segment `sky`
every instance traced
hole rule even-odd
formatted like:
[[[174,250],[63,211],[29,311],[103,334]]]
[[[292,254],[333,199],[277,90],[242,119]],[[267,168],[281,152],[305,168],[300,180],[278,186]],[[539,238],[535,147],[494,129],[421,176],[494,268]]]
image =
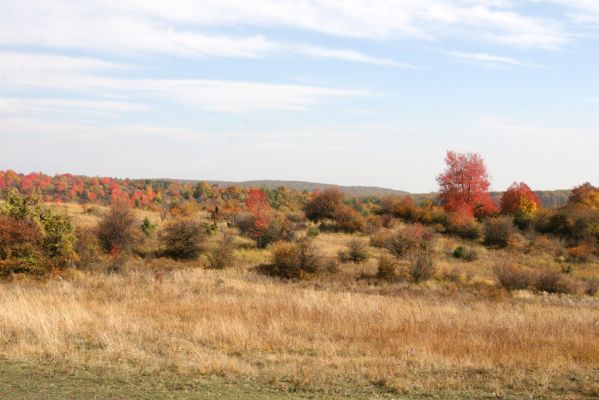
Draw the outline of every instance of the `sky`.
[[[435,191],[446,150],[480,153],[486,161],[493,190],[503,190],[514,181],[524,181],[535,189],[563,189],[588,181],[599,185],[599,0],[27,0],[0,0],[0,168],[21,172],[70,173],[115,177],[226,180],[276,179],[387,187],[415,192]]]

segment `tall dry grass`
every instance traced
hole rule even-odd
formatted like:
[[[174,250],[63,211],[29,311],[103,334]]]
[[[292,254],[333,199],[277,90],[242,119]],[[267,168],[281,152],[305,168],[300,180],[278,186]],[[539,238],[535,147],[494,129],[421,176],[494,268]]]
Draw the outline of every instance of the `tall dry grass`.
[[[22,281],[0,284],[0,356],[12,360],[48,360],[79,366],[120,368],[141,371],[171,370],[180,373],[200,373],[257,378],[272,382],[290,380],[313,388],[342,381],[380,382],[400,388],[427,387],[463,387],[472,384],[472,371],[488,375],[480,385],[532,379],[542,383],[564,373],[597,374],[599,361],[599,305],[595,298],[552,297],[520,300],[465,299],[457,295],[446,298],[426,294],[390,296],[331,291],[275,281],[237,270],[213,271],[187,269],[160,274],[141,270],[122,275],[75,274],[68,280],[41,282]]]

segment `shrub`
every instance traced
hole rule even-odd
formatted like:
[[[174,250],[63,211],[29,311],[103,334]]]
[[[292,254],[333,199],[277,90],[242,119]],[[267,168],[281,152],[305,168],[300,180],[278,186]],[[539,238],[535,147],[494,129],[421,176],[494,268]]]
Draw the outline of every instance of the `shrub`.
[[[208,255],[209,267],[213,269],[221,269],[228,268],[234,265],[235,261],[235,257],[234,253],[235,249],[234,242],[234,236],[228,233],[224,233],[222,238],[210,251]]]
[[[412,252],[419,250],[427,250],[430,246],[430,242],[432,239],[432,234],[430,230],[420,225],[416,224],[405,227],[394,232],[386,231],[382,231],[376,234],[371,239],[372,246],[385,248],[397,257],[402,257],[407,255]]]
[[[97,235],[103,249],[107,252],[112,252],[116,249],[119,253],[129,253],[141,240],[141,232],[139,229],[140,224],[133,209],[126,202],[114,202],[108,211],[101,219],[97,227]]]
[[[436,269],[433,262],[431,255],[428,251],[419,251],[413,255],[407,271],[409,276],[413,282],[417,283],[428,280],[434,275]]]
[[[85,227],[78,227],[75,232],[75,250],[78,257],[76,265],[80,268],[86,269],[91,267],[99,261],[99,255],[101,251],[101,247],[94,229]]]
[[[599,290],[599,281],[593,280],[586,282],[585,289],[585,294],[589,296],[595,296]]]
[[[534,285],[535,289],[541,292],[554,293],[573,293],[575,289],[574,285],[568,280],[563,277],[559,272],[551,270],[547,270],[539,273],[534,281]]]
[[[510,241],[514,234],[514,227],[512,219],[509,217],[495,217],[497,218],[492,218],[486,221],[484,225],[484,243],[488,246],[494,246],[502,248],[509,246]]]
[[[319,264],[319,257],[311,239],[303,239],[296,243],[278,242],[272,252],[272,274],[286,278],[301,278],[307,273],[312,273],[317,272]]]
[[[335,212],[341,208],[344,204],[344,194],[340,190],[332,188],[334,189],[329,189],[317,194],[306,204],[305,211],[306,216],[309,220],[317,222],[328,219],[333,219]]]
[[[383,214],[391,215],[409,222],[415,222],[419,219],[418,210],[414,204],[410,196],[389,195],[382,199],[380,212]]]
[[[140,229],[145,236],[148,237],[152,235],[156,229],[156,224],[154,224],[150,221],[148,217],[145,217],[141,224]]]
[[[347,233],[364,232],[366,225],[364,217],[356,211],[350,206],[342,205],[334,212],[333,217],[335,224],[336,229],[343,232]]]
[[[4,215],[0,214],[0,276],[3,277],[18,273],[25,273],[33,275],[43,275],[46,271],[45,258],[38,244],[41,239],[41,235],[40,231],[32,221],[14,219]]]
[[[339,252],[339,257],[340,261],[344,261],[359,262],[365,261],[368,257],[368,249],[367,245],[363,240],[357,239],[351,239],[346,245],[346,249]]]
[[[439,222],[444,226],[447,233],[454,234],[464,239],[475,240],[479,239],[482,235],[482,230],[481,226],[474,217],[467,213],[462,211],[454,212],[447,215],[445,219],[441,218]]]
[[[443,280],[456,283],[460,282],[462,277],[460,271],[456,268],[452,268],[451,270],[447,269],[444,270],[442,276]]]
[[[469,262],[475,261],[478,257],[478,256],[475,250],[463,246],[459,246],[452,251],[452,256],[455,258],[462,259]]]
[[[284,215],[277,213],[271,213],[262,221],[257,221],[255,215],[250,213],[242,213],[235,216],[233,225],[238,228],[241,234],[256,240],[256,244],[258,248],[265,248],[270,244],[281,240],[288,241],[292,240],[295,235],[292,224],[288,221]]]
[[[206,228],[199,222],[190,218],[176,218],[167,222],[159,235],[159,241],[163,250],[163,254],[174,259],[185,259],[189,260],[196,259],[202,251],[202,247],[206,234]]]
[[[393,281],[397,279],[397,263],[394,258],[389,256],[383,255],[378,260],[377,272],[376,277],[379,279],[389,281]]]
[[[597,242],[599,239],[599,209],[595,209],[574,204],[559,209],[555,211],[547,211],[540,213],[536,220],[535,227],[542,233],[548,233],[560,236],[564,238],[571,244],[577,244],[591,242]]]
[[[55,268],[63,268],[74,259],[75,255],[73,246],[74,238],[74,229],[69,216],[56,214],[52,209],[40,203],[38,197],[24,196],[15,190],[10,190],[7,194],[5,201],[1,204],[0,215],[2,219],[0,229],[0,259],[4,275],[14,273],[29,273],[39,275]]]
[[[584,243],[565,249],[569,259],[574,262],[584,262],[588,260],[592,256],[594,249],[591,245],[586,243]]]
[[[309,237],[313,237],[311,238],[318,236],[320,233],[320,229],[317,227],[309,227],[306,234]]]
[[[500,285],[507,290],[523,290],[533,285],[534,281],[534,277],[531,272],[516,264],[505,263],[498,265],[493,269]]]

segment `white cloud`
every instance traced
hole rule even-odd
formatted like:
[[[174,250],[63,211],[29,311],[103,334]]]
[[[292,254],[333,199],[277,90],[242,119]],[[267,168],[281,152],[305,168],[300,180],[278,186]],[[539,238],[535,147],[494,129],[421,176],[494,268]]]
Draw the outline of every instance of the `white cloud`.
[[[18,91],[24,88],[30,89],[49,89],[79,93],[92,94],[98,97],[125,98],[131,97],[136,98],[148,96],[158,99],[168,99],[184,106],[222,112],[247,112],[263,110],[301,110],[334,98],[365,96],[371,95],[367,91],[321,87],[305,85],[276,84],[229,80],[178,79],[138,79],[118,78],[96,73],[98,69],[118,68],[118,64],[105,63],[101,60],[89,59],[82,60],[76,57],[55,56],[24,53],[0,53],[0,60],[8,59],[13,61],[0,65],[0,81],[4,82],[5,88]],[[22,70],[18,65],[26,65]]]
[[[494,55],[482,53],[470,53],[454,52],[450,52],[449,55],[459,58],[464,59],[480,62],[492,65],[500,64],[506,65],[527,67],[534,68],[544,68],[542,65],[524,62],[523,62],[511,57],[501,56]]]
[[[595,0],[535,0],[535,2],[542,3],[552,3],[560,5],[569,10],[569,15],[575,22],[584,23],[599,23],[599,2]]]
[[[191,129],[139,124],[124,124],[112,126],[103,126],[90,123],[78,122],[50,122],[38,118],[22,117],[8,117],[0,119],[3,128],[2,133],[5,140],[8,136],[14,136],[24,140],[31,138],[32,142],[38,145],[42,142],[54,143],[58,141],[68,142],[74,140],[101,142],[108,138],[122,138],[126,137],[150,139],[152,138],[186,140],[197,140],[205,137],[205,133]]]
[[[130,102],[105,100],[96,100],[73,98],[46,98],[24,97],[0,97],[0,115],[4,114],[13,116],[18,115],[33,115],[56,118],[57,114],[62,116],[77,115],[89,115],[103,117],[111,117],[116,116],[123,112],[134,112],[148,110],[147,106]]]
[[[294,1],[264,0],[90,0],[83,2],[72,0],[56,0],[49,6],[36,0],[5,0],[0,18],[0,44],[32,45],[56,48],[74,48],[107,52],[167,54],[190,56],[256,57],[277,49],[279,44],[257,33],[229,35],[214,33],[214,29],[237,27],[263,28],[278,27],[299,29],[350,38],[383,39],[416,38],[429,40],[456,34],[475,40],[485,39],[521,47],[555,48],[566,42],[566,37],[558,25],[546,18],[532,17],[518,11],[508,1],[438,0],[316,0]],[[353,55],[345,55],[345,59],[360,58]]]
[[[416,66],[408,63],[405,63],[389,59],[371,56],[349,49],[332,49],[312,46],[300,45],[294,47],[294,50],[299,53],[320,58],[329,58],[355,62],[362,63],[389,66],[413,69],[420,69]]]

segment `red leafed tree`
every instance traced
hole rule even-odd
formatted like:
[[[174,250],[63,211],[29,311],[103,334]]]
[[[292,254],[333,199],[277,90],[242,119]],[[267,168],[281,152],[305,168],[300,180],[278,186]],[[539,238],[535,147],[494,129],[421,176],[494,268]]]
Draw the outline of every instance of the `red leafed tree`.
[[[489,214],[496,211],[496,206],[493,202],[488,191],[490,185],[485,164],[481,156],[475,153],[458,153],[448,150],[445,160],[447,167],[445,171],[436,178],[440,186],[439,193],[439,197],[442,202],[445,209],[451,212],[457,211],[466,212],[472,215],[481,216]]]
[[[516,214],[525,212],[534,214],[541,207],[541,203],[538,197],[530,188],[526,183],[522,182],[518,183],[514,182],[503,194],[500,201],[501,212],[505,214]]]
[[[267,195],[260,189],[253,188],[248,191],[248,195],[246,199],[246,206],[249,212],[253,215],[254,219],[252,233],[257,242],[258,247],[262,247],[262,238],[267,234],[272,209],[269,203]]]

